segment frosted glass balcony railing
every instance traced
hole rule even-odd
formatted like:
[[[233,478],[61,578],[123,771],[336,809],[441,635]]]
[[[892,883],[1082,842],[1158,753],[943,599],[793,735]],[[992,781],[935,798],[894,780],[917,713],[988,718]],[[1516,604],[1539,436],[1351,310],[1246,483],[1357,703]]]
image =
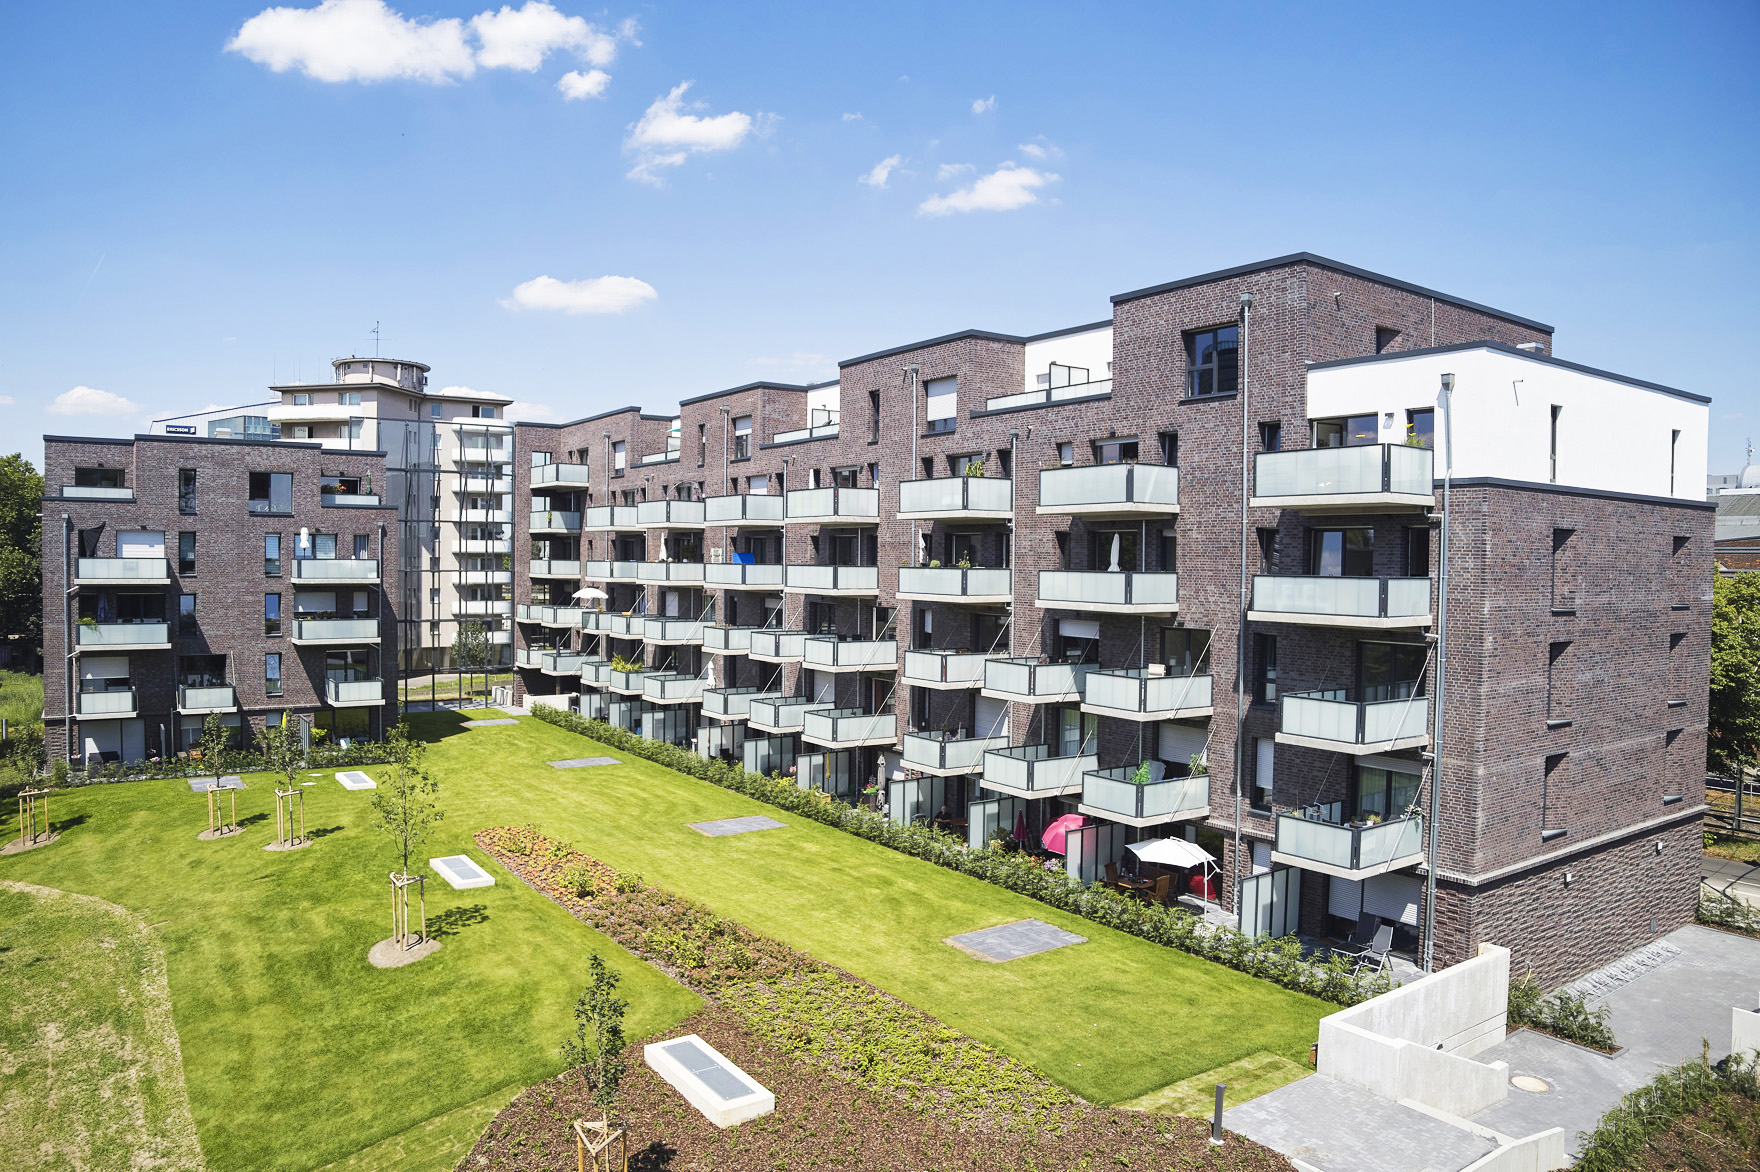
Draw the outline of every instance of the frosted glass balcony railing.
[[[1126,613],[1158,613],[1176,610],[1178,605],[1178,577],[1176,573],[1141,571],[1048,571],[1039,572],[1037,603],[1041,608],[1099,610]]]
[[[601,658],[583,660],[580,671],[580,677],[583,685],[605,687],[609,685],[611,672],[610,661]]]
[[[641,695],[644,691],[644,679],[651,674],[657,674],[651,669],[644,667],[633,670],[621,670],[613,667],[608,673],[607,685],[612,691],[628,695]]]
[[[1038,512],[1042,514],[1083,515],[1164,514],[1178,512],[1178,469],[1170,466],[1145,464],[1107,464],[1047,469],[1040,471]]]
[[[1108,378],[1053,387],[1044,387],[1021,393],[987,398],[985,410],[990,411],[1035,406],[1093,396],[1110,395],[1112,388],[1112,380]]]
[[[960,735],[956,732],[942,731],[906,732],[903,741],[902,759],[905,765],[923,772],[939,775],[950,775],[981,772],[984,762],[984,755],[987,751],[1007,748],[1010,740],[1006,734],[984,737]]]
[[[1088,746],[1089,751],[1064,755],[1054,746],[1036,744],[988,750],[983,756],[983,787],[1025,797],[1040,797],[1076,793],[1082,789],[1084,772],[1097,768],[1097,754]]]
[[[474,525],[503,525],[512,524],[514,514],[508,509],[482,509],[463,508],[452,510],[446,518],[451,521]]]
[[[511,553],[512,541],[508,538],[456,538],[451,544],[454,553],[468,555],[486,555]]]
[[[354,618],[350,619],[294,619],[292,636],[294,643],[356,643],[379,642],[379,620],[372,618]]]
[[[593,506],[585,509],[580,527],[586,530],[635,530],[641,527],[637,519],[637,507],[633,505],[625,506]]]
[[[1317,498],[1331,504],[1350,504],[1357,500],[1368,506],[1397,497],[1419,498],[1411,503],[1427,507],[1433,503],[1433,452],[1428,448],[1400,445],[1370,445],[1257,453],[1254,459],[1253,500],[1297,504],[1306,498]]]
[[[384,700],[382,680],[376,677],[347,680],[331,678],[326,680],[326,701],[332,705],[363,705],[382,704]]]
[[[1013,515],[1013,483],[1012,479],[969,476],[955,476],[942,478],[904,481],[900,483],[899,517],[904,518],[929,519],[1003,519]]]
[[[1416,864],[1424,859],[1424,818],[1419,814],[1370,825],[1342,825],[1291,814],[1278,814],[1276,821],[1274,855],[1295,865],[1316,864],[1333,874],[1348,877],[1380,873]]]
[[[381,497],[376,494],[333,492],[326,492],[321,490],[320,501],[322,507],[345,508],[353,507],[368,508],[381,507]]]
[[[802,739],[829,748],[850,748],[871,745],[889,745],[897,742],[896,713],[867,714],[855,709],[810,709],[803,714]]]
[[[170,580],[169,562],[165,557],[147,558],[82,558],[77,559],[75,565],[75,579],[78,584],[165,584]]]
[[[1103,770],[1091,770],[1083,773],[1080,807],[1084,813],[1121,820],[1138,826],[1188,817],[1201,817],[1209,812],[1210,780],[1208,775],[1152,780],[1140,786],[1134,782],[1135,768],[1126,767]]]
[[[993,697],[1030,703],[1079,702],[1083,695],[1087,675],[1096,665],[1037,661],[1029,658],[988,659],[986,664],[983,687],[984,693]]]
[[[784,590],[791,592],[859,594],[878,594],[878,567],[871,566],[790,565],[785,567]]]
[[[1285,694],[1280,699],[1280,734],[1357,747],[1407,747],[1428,741],[1429,715],[1428,696],[1410,696],[1367,702],[1350,700],[1345,690]]]
[[[81,623],[75,627],[77,647],[84,649],[136,647],[140,648],[169,646],[170,637],[169,624],[162,621],[152,622],[102,622],[95,624]]]
[[[785,567],[779,564],[716,563],[712,562],[705,565],[704,572],[705,585],[740,588],[780,589],[783,584]]]
[[[570,579],[578,579],[581,575],[583,563],[579,560],[557,559],[535,559],[530,562],[530,577],[554,577]]]
[[[588,466],[584,464],[562,463],[551,463],[535,467],[532,471],[531,483],[533,487],[558,484],[567,485],[589,485],[591,480]]]
[[[704,577],[704,566],[701,562],[661,561],[657,562],[642,562],[637,564],[637,579],[644,582],[664,582],[690,584],[701,584]]]
[[[764,526],[780,526],[784,520],[784,498],[780,495],[737,494],[733,495],[709,497],[703,501],[705,524]]]
[[[216,711],[228,711],[238,707],[235,687],[231,685],[203,686],[185,686],[179,686],[178,709],[183,714]]]
[[[898,596],[902,598],[992,603],[1012,600],[1011,573],[1008,569],[992,568],[904,567],[899,570]]]
[[[737,688],[705,688],[702,693],[702,715],[732,720],[748,718],[751,704],[756,701],[780,698],[780,693],[770,689],[755,687]]]
[[[452,614],[461,617],[488,617],[505,615],[512,613],[514,605],[511,599],[455,599],[452,604]]]
[[[540,653],[535,666],[544,674],[561,675],[578,675],[590,656],[576,652],[546,651]]]
[[[774,699],[753,698],[748,705],[748,723],[761,730],[779,734],[803,731],[806,712],[816,709],[833,709],[834,704],[802,697],[779,697]]]
[[[677,644],[700,643],[707,623],[703,618],[648,616],[645,621],[642,636],[646,641],[658,644]]]
[[[742,626],[734,627],[710,624],[702,628],[702,642],[705,652],[724,654],[743,654],[750,650],[752,634],[761,628],[750,626]]]
[[[986,664],[994,659],[1006,658],[1000,655],[940,650],[906,650],[904,658],[902,683],[908,686],[919,686],[937,689],[976,688],[983,686]]]
[[[588,581],[636,581],[640,574],[640,567],[645,563],[630,561],[587,560],[582,563],[583,578]]]
[[[643,679],[643,697],[651,702],[665,704],[675,704],[700,700],[704,691],[706,680],[699,676],[689,676],[673,672],[659,672],[646,674]]]
[[[785,523],[877,523],[879,508],[879,491],[874,488],[829,487],[788,491],[785,495]]]
[[[645,637],[647,620],[645,615],[601,611],[597,612],[583,612],[582,630],[590,629],[612,638],[641,640]],[[586,627],[587,615],[594,616],[592,628]]]
[[[536,605],[521,608],[522,612],[517,616],[523,621],[535,622],[546,627],[568,627],[579,628],[582,608],[565,606]]]
[[[530,531],[534,533],[545,532],[579,532],[582,526],[582,513],[573,511],[544,510],[530,512]]]
[[[1200,715],[1212,707],[1213,677],[1209,675],[1180,675],[1152,674],[1142,669],[1100,669],[1088,673],[1082,706],[1084,710],[1128,719],[1149,720],[1175,719],[1179,714]]]
[[[60,489],[60,498],[72,500],[103,500],[117,502],[131,502],[135,499],[133,487],[62,485]]]
[[[512,570],[496,570],[480,569],[458,571],[454,580],[458,585],[504,585],[511,584],[513,580]]]
[[[136,710],[136,691],[132,686],[101,691],[81,692],[76,694],[76,714],[82,718],[116,718],[135,715]]]
[[[671,462],[676,462],[680,457],[680,448],[669,448],[663,451],[641,454],[636,461],[637,466],[646,466]]]
[[[799,429],[775,433],[770,444],[783,444],[810,439],[838,437],[840,430],[840,422],[830,422]]]
[[[381,576],[378,559],[309,559],[296,559],[291,563],[293,581],[317,581],[377,582]]]
[[[1407,578],[1344,577],[1311,575],[1291,576],[1258,575],[1253,580],[1251,612],[1293,622],[1309,621],[1330,625],[1352,625],[1353,620],[1367,620],[1373,625],[1428,625],[1431,614],[1431,590],[1429,577]]]
[[[771,629],[765,629],[752,632],[748,653],[751,658],[774,662],[799,662],[804,656],[804,643],[808,636],[804,631],[783,631]]]
[[[807,667],[829,671],[893,671],[897,662],[897,644],[895,640],[840,640],[828,637],[814,636],[805,639],[803,646],[803,662]]]
[[[705,502],[670,499],[644,501],[637,506],[637,521],[644,528],[702,528],[704,524]]]

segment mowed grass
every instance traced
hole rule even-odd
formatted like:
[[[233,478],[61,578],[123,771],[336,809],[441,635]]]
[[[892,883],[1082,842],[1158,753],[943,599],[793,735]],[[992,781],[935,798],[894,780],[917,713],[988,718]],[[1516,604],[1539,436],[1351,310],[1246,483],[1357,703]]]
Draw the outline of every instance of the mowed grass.
[[[386,1157],[408,1146],[441,1153],[420,1162],[388,1158],[362,1166],[449,1169],[485,1121],[464,1111],[437,1137],[424,1124],[512,1087],[529,1085],[560,1070],[559,1042],[572,1028],[572,1003],[585,987],[588,954],[598,950],[622,975],[632,1037],[663,1030],[698,1008],[698,999],[482,858],[471,842],[476,813],[499,787],[494,774],[472,777],[436,760],[447,815],[421,859],[470,849],[498,877],[492,888],[455,892],[434,878],[427,885],[428,915],[444,934],[439,953],[405,969],[379,970],[366,963],[369,946],[391,934],[387,876],[394,862],[389,839],[369,828],[367,793],[344,791],[326,771],[306,791],[306,816],[317,841],[305,850],[277,855],[260,849],[272,839],[273,785],[266,775],[249,775],[238,805],[241,819],[256,818],[240,837],[198,842],[206,804],[180,779],[93,787],[54,797],[51,814],[64,836],[54,844],[0,860],[0,876],[98,896],[136,912],[162,941],[191,1105],[209,1168],[223,1171],[315,1169],[416,1129],[410,1143],[385,1145]],[[16,834],[10,811],[0,834]]]
[[[43,676],[0,669],[0,716],[13,726],[41,724],[44,703]]]

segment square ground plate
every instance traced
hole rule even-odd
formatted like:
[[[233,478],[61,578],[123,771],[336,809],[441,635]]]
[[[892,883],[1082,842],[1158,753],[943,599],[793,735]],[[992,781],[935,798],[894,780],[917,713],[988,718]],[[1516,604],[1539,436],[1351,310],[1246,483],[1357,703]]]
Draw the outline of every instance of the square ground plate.
[[[375,789],[377,784],[364,772],[356,771],[337,772],[336,779],[345,789],[353,791]]]
[[[687,824],[691,828],[706,836],[715,837],[728,836],[785,827],[785,824],[765,816],[757,815]]]
[[[774,1111],[775,1096],[696,1034],[646,1045],[643,1050],[645,1062],[716,1126],[725,1128]]]
[[[570,769],[597,766],[622,764],[618,759],[607,757],[592,757],[590,758],[572,759],[548,762],[552,767],[560,769]]]
[[[1086,942],[1085,938],[1036,919],[1028,919],[946,938],[945,942],[981,960],[998,963]]]
[[[430,866],[455,890],[480,888],[494,885],[495,879],[465,854],[429,859]]]
[[[193,793],[206,793],[212,790],[241,790],[247,788],[239,775],[228,775],[217,778],[213,776],[199,777],[187,779]]]
[[[463,722],[462,727],[471,728],[495,726],[517,725],[520,721],[510,718],[493,718],[489,719],[470,720]]]

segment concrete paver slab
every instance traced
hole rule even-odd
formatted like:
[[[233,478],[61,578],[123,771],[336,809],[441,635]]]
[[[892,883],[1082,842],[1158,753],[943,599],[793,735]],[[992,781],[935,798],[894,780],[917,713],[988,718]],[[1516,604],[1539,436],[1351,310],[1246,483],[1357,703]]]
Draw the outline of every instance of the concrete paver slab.
[[[559,769],[567,769],[622,764],[618,759],[607,757],[592,757],[586,758],[561,760],[547,762],[553,767]]]
[[[1028,919],[945,938],[947,943],[982,960],[999,963],[1039,953],[1086,942],[1085,938],[1036,919]]]
[[[772,829],[784,828],[786,824],[762,815],[747,816],[688,824],[690,828],[708,837],[722,837]]]
[[[1226,1128],[1325,1172],[1456,1172],[1493,1149],[1494,1142],[1426,1114],[1324,1076],[1311,1075],[1224,1113]]]

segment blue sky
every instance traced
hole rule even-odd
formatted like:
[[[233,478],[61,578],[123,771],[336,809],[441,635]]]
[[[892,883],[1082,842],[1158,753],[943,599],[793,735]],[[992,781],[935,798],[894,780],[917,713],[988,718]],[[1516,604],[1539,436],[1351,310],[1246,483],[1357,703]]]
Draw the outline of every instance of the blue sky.
[[[5,5],[0,25],[0,408],[12,446],[40,460],[40,432],[127,435],[156,414],[259,399],[272,378],[317,380],[332,356],[371,352],[378,320],[386,354],[429,362],[437,382],[511,394],[536,418],[572,418],[629,402],[664,410],[679,398],[759,378],[804,381],[832,377],[837,359],[965,327],[1030,333],[1106,317],[1110,293],[1304,248],[1555,324],[1559,356],[1713,395],[1712,469],[1733,471],[1760,420],[1751,350],[1760,313],[1756,240],[1760,8],[1745,4],[1476,5],[1468,16],[1427,5],[634,5],[618,8],[379,0],[299,0],[276,12],[259,3]]]

